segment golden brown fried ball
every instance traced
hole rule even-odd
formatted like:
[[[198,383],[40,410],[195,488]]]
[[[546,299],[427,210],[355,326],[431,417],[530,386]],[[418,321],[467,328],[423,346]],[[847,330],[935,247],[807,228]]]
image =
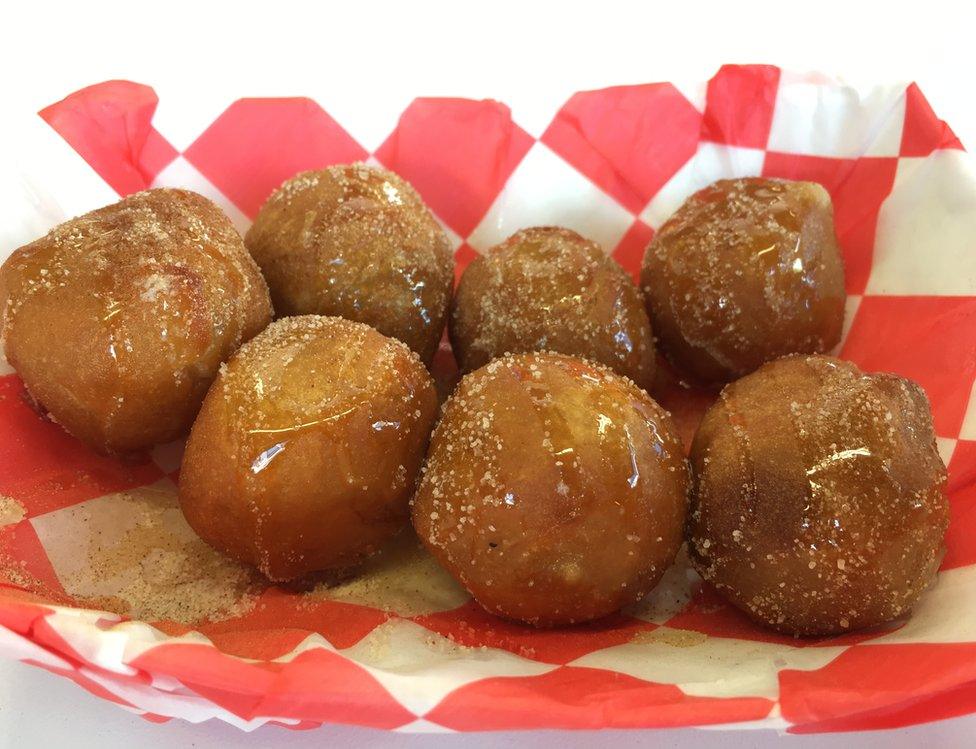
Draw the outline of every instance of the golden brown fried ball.
[[[238,560],[254,565],[271,580],[290,580],[311,572],[343,569],[361,560],[406,524],[411,497],[437,411],[437,396],[429,374],[409,347],[365,325],[334,317],[300,316],[277,321],[237,352],[210,389],[188,440],[180,474],[180,502],[189,525],[209,544]]]
[[[135,194],[117,203],[67,221],[43,237],[15,251],[0,270],[0,301],[7,358],[23,379],[31,396],[71,433],[102,453],[129,453],[177,438],[188,429],[219,366],[239,345],[268,325],[272,312],[266,284],[229,219],[207,198],[184,190],[156,189]]]
[[[844,270],[834,231],[832,202],[820,184],[757,178],[721,180],[691,196],[656,234],[644,257],[641,280],[649,314],[662,351],[684,375],[701,382],[722,382],[735,379],[778,357],[793,353],[822,353],[830,350],[840,339],[845,307]]]
[[[752,619],[779,631],[799,635],[828,635],[884,623],[909,612],[935,575],[942,557],[949,512],[943,490],[947,474],[937,451],[928,402],[919,386],[895,375],[862,373],[854,364],[823,356],[792,356],[770,363],[726,388],[704,419],[692,446],[692,506],[688,529],[689,553],[698,572]]]
[[[650,387],[654,376],[655,358],[652,333],[640,293],[628,275],[593,242],[570,230],[552,226],[523,229],[475,260],[465,269],[452,306],[450,325],[451,344],[463,372],[473,370],[504,354],[547,350],[592,359],[629,378],[645,389]]]
[[[265,275],[278,316],[310,314],[334,315],[369,324],[384,334],[406,342],[429,366],[443,333],[453,285],[453,256],[445,233],[412,187],[394,173],[358,163],[305,172],[285,182],[265,203],[244,241]]]
[[[413,505],[413,523],[423,543],[488,612],[539,626],[570,624],[604,616],[640,599],[655,585],[672,562],[681,543],[686,510],[688,476],[683,452],[669,417],[645,392],[604,366],[560,354],[534,353],[503,357],[466,376],[446,404],[431,443],[426,468]]]

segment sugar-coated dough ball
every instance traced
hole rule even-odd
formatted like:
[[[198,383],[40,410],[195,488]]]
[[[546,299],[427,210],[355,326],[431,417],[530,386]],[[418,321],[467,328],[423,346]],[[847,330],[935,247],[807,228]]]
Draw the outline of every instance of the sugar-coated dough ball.
[[[473,370],[504,354],[547,350],[592,359],[635,381],[640,387],[649,388],[654,376],[655,356],[651,327],[638,289],[623,269],[593,242],[566,228],[537,227],[521,230],[474,261],[465,269],[453,303],[450,330],[453,349],[463,372]]]
[[[426,468],[413,505],[413,523],[423,543],[489,612],[539,626],[570,624],[604,616],[640,599],[655,585],[672,562],[681,543],[686,512],[688,474],[683,452],[669,415],[642,390],[602,365],[559,354],[534,353],[503,357],[466,376],[446,404],[431,443]]]
[[[368,326],[338,318],[301,316],[278,320],[245,346],[230,360],[209,391],[188,440],[180,474],[179,499],[188,523],[204,540],[235,559],[252,564],[272,580],[290,580],[311,572],[337,570],[357,563],[405,525],[409,515],[408,507],[437,411],[437,396],[430,376],[414,352],[398,341],[384,336]]]
[[[219,366],[239,345],[268,325],[272,312],[266,284],[229,219],[205,197],[183,190],[154,188],[61,224],[47,235],[15,251],[0,269],[0,305],[7,358],[23,379],[31,396],[71,433],[102,453],[129,453],[177,438],[188,429]]]
[[[310,314],[332,315],[369,324],[385,335],[404,341],[429,364],[438,347],[443,332],[453,285],[453,256],[445,233],[412,187],[393,172],[356,163],[301,173],[285,183],[267,199],[244,241],[266,277],[279,316]]]
[[[692,447],[692,506],[688,528],[689,553],[697,570],[727,599],[759,623],[795,635],[828,635],[884,623],[909,612],[938,571],[949,514],[943,491],[947,473],[938,453],[927,398],[916,384],[891,374],[864,374],[851,363],[823,356],[792,356],[770,363],[725,388],[702,422]]]
[[[657,232],[645,255],[640,281],[660,348],[683,375],[700,382],[725,382],[751,372],[764,363],[790,353],[825,353],[839,342],[843,323],[845,300],[843,264],[835,237],[832,200],[820,184],[757,178],[721,180],[691,196]]]

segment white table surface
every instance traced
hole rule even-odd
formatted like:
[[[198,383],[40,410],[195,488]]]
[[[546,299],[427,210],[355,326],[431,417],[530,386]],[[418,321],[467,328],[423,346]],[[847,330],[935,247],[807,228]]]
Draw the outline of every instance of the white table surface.
[[[856,83],[915,81],[964,143],[976,148],[976,99],[971,88],[976,59],[974,3],[931,0],[903,10],[897,4],[826,0],[813,3],[758,2],[747,0],[720,4],[669,2],[528,3],[498,0],[476,3],[342,3],[241,2],[73,3],[71,7],[35,0],[2,10],[0,46],[0,156],[11,140],[2,136],[6,115],[32,112],[82,86],[110,78],[127,78],[154,85],[163,99],[161,118],[167,101],[212,102],[216,91],[244,95],[313,95],[326,89],[340,106],[372,106],[379,112],[394,112],[416,94],[501,98],[528,117],[536,98],[559,101],[574,91],[609,85],[664,80],[705,80],[724,62],[766,62],[797,70],[820,70]],[[93,697],[67,681],[21,664],[0,661],[0,749],[70,745],[74,747],[252,746],[535,747],[683,746],[760,747],[785,740],[774,732],[673,730],[652,732],[545,732],[424,736],[334,726],[300,734],[267,727],[248,735],[221,723],[154,725]],[[792,744],[819,747],[970,747],[976,736],[976,716],[872,734],[789,737]],[[214,118],[228,101],[216,97]]]

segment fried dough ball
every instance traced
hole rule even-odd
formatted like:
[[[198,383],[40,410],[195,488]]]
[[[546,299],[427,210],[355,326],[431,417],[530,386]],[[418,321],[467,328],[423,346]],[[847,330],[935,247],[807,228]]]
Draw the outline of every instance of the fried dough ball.
[[[570,624],[602,617],[640,599],[655,585],[672,562],[680,546],[687,505],[687,466],[670,417],[642,390],[602,365],[559,354],[532,353],[502,357],[466,376],[446,404],[431,443],[425,471],[413,505],[413,522],[420,538],[440,562],[489,612],[538,626]]]
[[[844,268],[835,236],[831,198],[820,184],[756,178],[719,181],[691,196],[656,234],[645,255],[641,278],[647,309],[663,352],[684,375],[699,382],[726,382],[746,374],[766,362],[791,353],[826,353],[840,340],[845,305]]]
[[[473,261],[464,271],[452,307],[450,324],[451,344],[463,372],[473,370],[504,354],[547,350],[592,359],[629,378],[645,389],[650,387],[654,376],[655,358],[652,333],[640,293],[625,271],[593,242],[566,228],[537,227],[522,230]]]
[[[828,635],[884,623],[909,612],[938,571],[949,514],[943,491],[947,473],[938,453],[927,398],[917,384],[891,374],[863,374],[855,365],[825,356],[792,356],[768,364],[726,388],[704,419],[692,446],[692,507],[688,527],[689,552],[695,567],[723,596],[757,622],[782,632],[798,635]]]
[[[7,358],[23,379],[31,396],[66,430],[102,453],[132,453],[179,437],[189,428],[222,361],[269,323],[272,313],[267,287],[235,228],[217,206],[198,194],[178,189],[152,189],[65,222],[41,238],[15,251],[0,269],[0,305]]]
[[[371,325],[383,334],[404,341],[429,365],[441,339],[453,288],[453,254],[444,232],[413,188],[393,172],[356,163],[301,173],[283,184],[268,198],[244,240],[267,280],[278,316],[311,314],[334,315]]]
[[[300,316],[277,321],[237,352],[210,389],[188,440],[180,474],[179,499],[189,525],[209,544],[239,561],[252,564],[273,581],[291,580],[312,572],[341,570],[362,560],[407,523],[408,507],[437,411],[437,397],[431,377],[411,349],[365,325],[334,317]]]

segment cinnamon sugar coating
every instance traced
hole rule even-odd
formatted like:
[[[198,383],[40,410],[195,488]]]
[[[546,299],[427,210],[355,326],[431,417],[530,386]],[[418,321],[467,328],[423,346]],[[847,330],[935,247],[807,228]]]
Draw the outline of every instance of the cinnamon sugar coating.
[[[413,524],[420,538],[438,560],[489,612],[538,626],[565,625],[599,618],[641,598],[656,584],[675,557],[682,540],[688,475],[683,452],[668,414],[636,385],[601,365],[554,353],[531,353],[502,357],[466,376],[446,404],[432,440],[423,477],[413,505]]]
[[[831,198],[820,184],[760,178],[720,180],[691,196],[659,230],[646,251],[640,279],[649,314],[662,351],[684,376],[700,382],[726,382],[749,373],[766,362],[791,353],[825,353],[839,342],[843,324],[845,300],[843,264],[835,236]]]
[[[688,532],[689,555],[698,572],[724,596],[754,620],[779,631],[800,635],[829,635],[888,622],[910,612],[936,574],[944,552],[943,541],[948,522],[948,506],[944,491],[947,472],[937,451],[928,400],[915,383],[893,375],[863,373],[853,364],[825,356],[792,356],[770,363],[725,388],[702,422],[690,452],[693,475]]]
[[[222,361],[269,323],[272,313],[267,286],[230,221],[213,203],[196,193],[175,189],[152,189],[65,222],[41,238],[15,251],[0,270],[0,305],[7,358],[22,377],[31,396],[71,433],[102,453],[129,453],[177,438],[188,429]]]
[[[290,580],[312,572],[339,570],[361,561],[406,524],[409,505],[438,406],[432,379],[416,355],[402,342],[385,337],[366,325],[334,317],[300,316],[280,319],[240,349],[228,363],[208,393],[188,440],[180,474],[180,503],[189,524],[205,541],[237,560],[252,564],[271,580]]]
[[[382,333],[406,342],[428,366],[441,341],[453,285],[453,256],[445,233],[413,188],[393,172],[361,164],[333,166],[323,170],[304,172],[290,179],[269,197],[244,241],[266,277],[279,316],[313,314],[338,316],[370,325]]]
[[[581,357],[600,362],[647,389],[654,379],[655,357],[652,332],[639,291],[622,268],[595,243],[570,230],[557,227],[535,227],[519,231],[471,263],[464,272],[453,303],[450,324],[452,345],[462,371],[472,371],[503,354],[548,350]]]

